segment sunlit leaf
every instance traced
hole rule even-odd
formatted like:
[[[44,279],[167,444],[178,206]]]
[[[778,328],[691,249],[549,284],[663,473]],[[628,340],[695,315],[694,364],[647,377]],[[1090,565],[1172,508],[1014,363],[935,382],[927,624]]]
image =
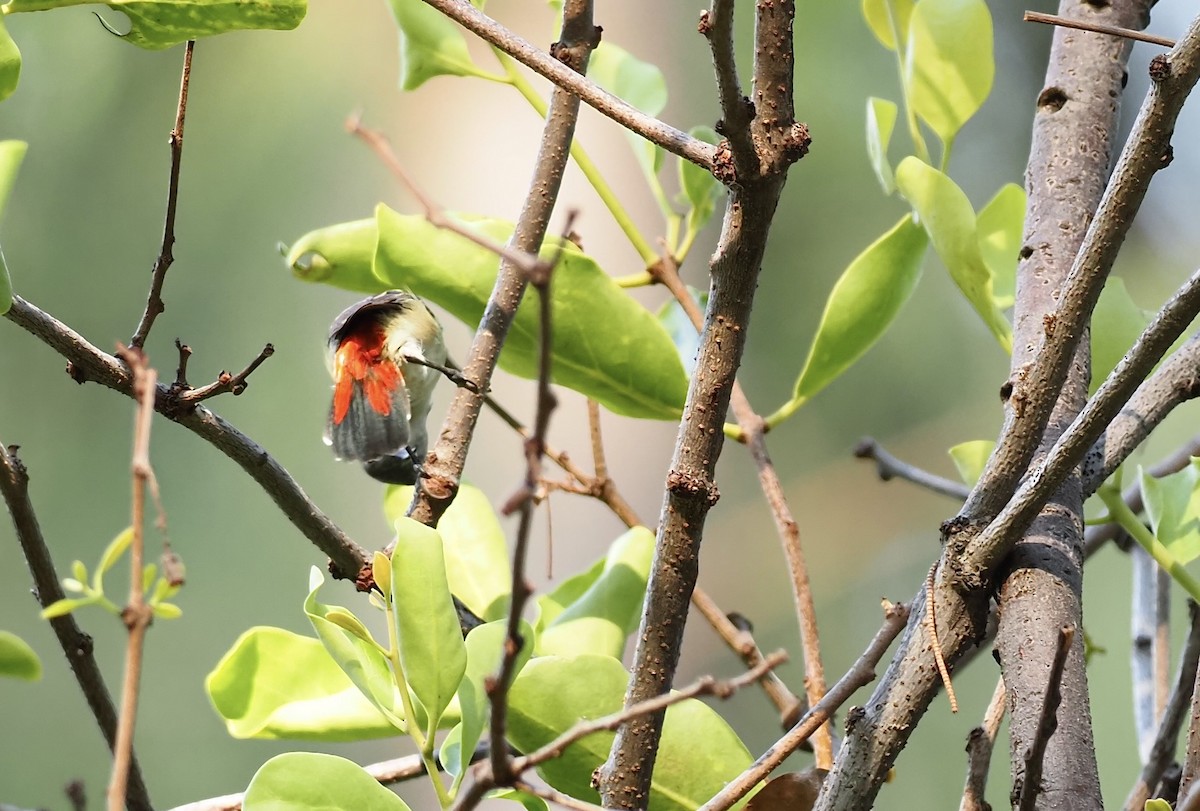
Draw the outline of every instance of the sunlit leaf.
[[[1091,377],[1089,393],[1095,392],[1140,336],[1150,321],[1150,315],[1135,303],[1128,292],[1123,279],[1109,275],[1091,317],[1090,339],[1091,343]]]
[[[648,115],[657,116],[667,103],[667,85],[661,70],[653,64],[640,60],[622,48],[604,39],[592,53],[588,65],[588,77],[606,90]],[[633,132],[625,131],[645,175],[655,177],[662,165],[664,151]]]
[[[99,602],[99,597],[85,597],[81,598],[64,598],[56,601],[42,610],[41,615],[43,619],[52,619],[63,616],[70,613],[79,608]]]
[[[872,97],[868,99],[866,124],[867,140],[867,150],[871,165],[885,193],[890,195],[895,189],[894,173],[887,154],[898,111],[897,105],[889,100]]]
[[[491,792],[487,795],[487,799],[494,799],[507,800],[521,804],[529,811],[548,811],[549,807],[545,800],[525,792],[513,789],[499,789]]]
[[[178,605],[171,603],[157,603],[152,606],[152,611],[155,618],[164,620],[179,619],[182,615],[182,610]]]
[[[1200,556],[1200,459],[1192,459],[1190,463],[1180,471],[1161,478],[1153,477],[1139,466],[1138,471],[1147,514],[1154,534],[1168,549],[1178,562],[1185,565]]]
[[[981,475],[983,470],[995,447],[995,442],[991,440],[977,440],[961,443],[950,448],[948,452],[952,459],[961,478],[966,485],[974,487]]]
[[[926,233],[906,214],[895,226],[860,253],[843,273],[831,292],[803,369],[797,380],[794,391],[794,402],[806,401],[843,373],[875,343],[894,319],[913,291],[919,278],[927,243]]]
[[[18,85],[21,69],[21,54],[16,44],[7,31],[2,16],[0,16],[0,102],[12,95]]]
[[[31,647],[19,637],[10,632],[0,630],[0,677],[7,677],[30,681],[35,681],[41,678],[42,672],[41,662]]]
[[[576,601],[599,579],[606,567],[607,560],[605,556],[594,563],[591,567],[564,580],[551,593],[540,595],[536,598],[537,614],[534,625],[538,636],[570,605]]]
[[[403,90],[413,90],[431,78],[442,75],[470,76],[484,74],[472,61],[464,38],[459,27],[443,14],[420,0],[388,0],[399,30],[400,40],[400,84]]]
[[[332,755],[302,752],[290,752],[272,758],[260,767],[247,788],[242,804],[243,811],[332,811],[336,809],[353,809],[357,811],[410,811],[409,806],[395,794],[355,763]]]
[[[896,42],[893,32],[893,20],[902,42],[908,39],[909,22],[913,12],[914,0],[862,0],[862,13],[870,29],[878,41],[889,50],[896,51]]]
[[[373,293],[382,291],[380,281],[374,274],[373,265],[378,237],[378,228],[375,218],[333,225],[312,231],[304,235],[291,246],[284,261],[297,277],[305,281],[318,282],[357,292]]]
[[[920,0],[912,11],[909,27],[905,69],[911,107],[945,143],[951,142],[962,127],[978,110],[990,92],[994,75],[992,19],[984,0]]]
[[[19,168],[27,149],[26,142],[12,140],[0,141],[0,220],[2,220],[5,207]],[[12,288],[11,281],[2,250],[0,250],[0,316],[10,309],[12,302]],[[3,29],[0,23],[0,71],[3,71]],[[0,72],[0,83],[4,77]]]
[[[1004,185],[977,215],[976,227],[982,257],[991,274],[995,306],[1000,310],[1005,310],[1013,306],[1015,295],[1015,277],[1023,230],[1026,202],[1024,189],[1012,183]]]
[[[447,576],[451,593],[477,616],[488,622],[506,615],[511,585],[511,578],[505,533],[486,494],[477,487],[464,482],[460,487],[454,500],[438,522],[437,530],[443,541]],[[386,492],[384,512],[390,525],[395,525],[396,520],[404,516],[412,499],[413,488],[409,486],[389,486]]]
[[[109,544],[103,552],[95,573],[93,577],[93,588],[100,591],[102,576],[116,564],[133,541],[133,528],[129,527],[117,535]]]
[[[896,180],[899,191],[913,206],[937,253],[957,285],[1005,350],[1011,353],[1012,343],[1011,327],[994,301],[991,273],[983,258],[976,229],[976,216],[965,194],[949,177],[912,156],[904,159],[896,169]]]
[[[215,709],[224,721],[230,735],[239,738],[351,741],[397,735],[397,729],[365,697],[331,658],[319,640],[298,635],[279,628],[256,627],[244,632],[205,679],[205,688]]]

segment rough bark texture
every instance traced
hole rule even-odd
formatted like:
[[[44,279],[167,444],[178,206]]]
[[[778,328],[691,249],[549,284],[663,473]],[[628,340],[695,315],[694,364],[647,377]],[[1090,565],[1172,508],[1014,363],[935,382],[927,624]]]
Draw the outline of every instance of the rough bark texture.
[[[1125,40],[1060,27],[1055,34],[1044,86],[1039,96],[1026,182],[1028,197],[1024,242],[1017,277],[1012,372],[1015,377],[1031,362],[1054,323],[1051,316],[1107,183],[1129,48]],[[1010,555],[1000,593],[1000,618],[996,646],[1007,691],[1010,716],[1010,750],[1015,796],[1019,794],[1024,779],[1025,755],[1037,734],[1039,710],[1061,626],[1081,627],[1083,514],[1079,472],[1074,473],[1063,483]],[[1076,635],[1062,677],[1057,729],[1050,739],[1044,756],[1038,808],[1084,809],[1101,808],[1081,633]],[[1086,403],[1089,378],[1089,344],[1085,333],[1076,348],[1066,381],[1053,410],[1033,464],[1038,463]],[[1148,19],[1148,0],[1125,0],[1106,7],[1064,0],[1058,9],[1061,16],[1141,29]]]

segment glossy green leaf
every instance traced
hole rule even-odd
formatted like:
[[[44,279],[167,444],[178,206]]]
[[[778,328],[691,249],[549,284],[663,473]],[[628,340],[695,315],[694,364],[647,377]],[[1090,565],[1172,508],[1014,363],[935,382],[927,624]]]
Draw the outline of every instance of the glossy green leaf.
[[[158,603],[152,606],[152,610],[153,616],[157,619],[166,620],[179,619],[182,615],[182,610],[178,605],[171,603]]]
[[[614,413],[641,418],[676,419],[682,411],[688,381],[671,340],[659,322],[586,255],[570,245],[564,249],[553,278],[553,381],[599,401]],[[374,271],[381,281],[378,291],[401,286],[442,307],[473,328],[478,324],[495,282],[498,261],[494,255],[458,235],[432,226],[423,216],[402,216],[382,205],[377,208],[380,236]],[[536,379],[539,338],[536,294],[531,293],[520,306],[499,361],[502,368],[526,379]],[[468,220],[473,228],[499,241],[507,241],[513,224],[496,220]],[[546,248],[547,255],[553,255],[557,249]]]
[[[657,116],[665,107],[667,100],[667,85],[661,70],[653,64],[640,60],[622,48],[604,39],[592,53],[588,65],[588,77],[606,90],[648,115]],[[644,173],[649,177],[655,177],[660,169],[664,156],[663,150],[634,133],[627,131],[627,135]]]
[[[952,459],[963,482],[972,487],[976,484],[981,475],[983,470],[995,447],[995,442],[991,440],[977,440],[961,443],[950,448],[948,452]]]
[[[676,347],[686,373],[690,376],[693,372],[700,344],[699,333],[681,305],[672,297],[658,310],[657,317],[667,331]],[[688,286],[688,292],[698,304],[703,312],[707,307],[708,293]]]
[[[245,811],[332,811],[339,809],[358,811],[410,811],[408,805],[354,762],[332,755],[302,752],[291,752],[274,757],[262,765],[252,779],[245,793],[242,806]]]
[[[1192,459],[1190,463],[1180,471],[1161,478],[1153,477],[1139,466],[1138,470],[1147,516],[1154,534],[1167,548],[1179,563],[1186,565],[1200,556],[1200,459]]]
[[[400,84],[403,90],[413,90],[431,78],[442,75],[468,76],[473,75],[486,75],[472,61],[464,38],[459,27],[443,14],[420,0],[388,0],[400,33]]]
[[[129,527],[122,531],[109,544],[103,552],[95,573],[94,572],[92,585],[95,590],[100,590],[102,582],[102,576],[114,566],[129,547],[133,539],[133,528]]]
[[[634,527],[614,541],[607,555],[602,573],[579,597],[567,606],[538,636],[538,655],[571,656],[588,653],[606,655],[618,659],[623,655],[628,635],[637,629],[655,545],[655,534],[645,527]]]
[[[27,144],[21,141],[8,140],[0,142],[0,220],[2,220],[5,207],[21,163],[27,150]],[[0,316],[8,311],[12,303],[12,290],[11,281],[2,250],[0,250]],[[0,86],[3,81],[4,46],[3,42],[4,32],[0,22]]]
[[[893,32],[893,22],[898,30],[901,41],[907,41],[910,19],[913,12],[914,0],[862,0],[862,13],[870,29],[878,41],[889,50],[896,51],[896,39]]]
[[[64,598],[56,601],[44,609],[41,614],[42,619],[52,619],[66,615],[82,607],[100,602],[100,597],[84,597],[82,598]]]
[[[381,285],[372,268],[378,239],[378,228],[375,218],[333,225],[309,232],[296,241],[287,252],[285,261],[296,277],[305,281],[318,282],[357,292],[373,293],[381,291]]]
[[[487,679],[494,676],[498,671],[507,634],[507,620],[499,620],[474,628],[466,637],[467,666],[457,693],[462,721],[445,740],[440,751],[440,761],[453,779],[452,792],[456,791],[466,773],[470,760],[486,726],[490,713],[490,706],[485,685]],[[519,673],[531,656],[535,637],[532,627],[522,621],[521,632],[525,642],[517,658],[515,673]]]
[[[244,632],[206,678],[205,688],[212,704],[233,738],[347,741],[394,736],[398,730],[365,697],[331,658],[320,641],[277,628],[256,627]]]
[[[851,366],[875,343],[894,319],[913,291],[919,278],[927,243],[925,232],[907,214],[895,226],[860,253],[843,273],[831,292],[803,369],[795,386],[794,401],[800,403],[808,400]]]
[[[519,750],[527,752],[544,745],[582,719],[593,719],[621,710],[628,675],[619,661],[605,656],[585,655],[571,658],[541,657],[531,660],[514,683],[510,695],[510,740]],[[711,707],[693,699],[668,708],[650,792],[649,811],[693,811],[752,763],[749,752],[726,723]],[[538,771],[554,788],[587,802],[599,803],[599,796],[590,784],[592,772],[606,760],[615,734],[601,731],[567,747],[562,756],[548,762]]]
[[[1090,339],[1091,343],[1091,379],[1088,393],[1094,393],[1137,340],[1149,323],[1151,315],[1137,305],[1132,299],[1122,278],[1109,275],[1091,317]]]
[[[304,18],[307,8],[306,0],[107,0],[106,6],[127,16],[130,26],[129,32],[120,37],[130,43],[149,50],[164,49],[189,40],[233,31],[258,29],[285,30],[295,29]],[[42,10],[77,5],[91,4],[92,0],[12,0],[4,6],[6,13]]]
[[[1144,811],[1172,811],[1172,805],[1167,801],[1160,798],[1155,798],[1146,801],[1144,805]]]
[[[912,11],[909,27],[905,69],[910,103],[914,111],[946,143],[951,142],[962,127],[979,109],[990,92],[994,76],[993,37],[991,16],[984,0],[920,0]]]
[[[991,274],[993,287],[993,299],[998,309],[1005,310],[1013,306],[1015,295],[1015,279],[1023,231],[1026,203],[1024,188],[1012,183],[1004,185],[977,215],[976,227],[982,257]]]
[[[488,621],[506,616],[511,586],[510,567],[505,534],[486,494],[477,487],[464,483],[460,487],[456,497],[438,523],[438,532],[443,541],[447,578],[451,592],[479,617]],[[408,486],[392,486],[387,488],[385,500],[385,514],[390,525],[405,515],[412,498],[413,487]]]
[[[897,104],[888,100],[871,96],[867,104],[866,128],[867,136],[867,150],[871,165],[885,193],[890,195],[895,189],[894,173],[888,157],[888,150],[898,112]]]
[[[0,15],[0,102],[12,95],[18,85],[21,69],[21,54],[15,42],[7,32],[2,15]]]
[[[699,231],[711,218],[719,201],[725,193],[725,188],[710,172],[683,158],[677,158],[677,162],[680,188],[688,205],[687,218],[688,230]],[[717,145],[720,141],[720,137],[712,128],[705,126],[697,126],[689,130],[689,134],[706,143]]]
[[[0,677],[6,677],[15,678],[27,681],[35,681],[41,678],[42,672],[41,662],[31,647],[19,637],[10,632],[0,630]]]
[[[460,686],[467,664],[467,653],[448,585],[442,540],[438,532],[412,519],[404,517],[396,521],[398,540],[392,553],[392,597],[400,657],[406,679],[413,693],[428,714],[430,728],[434,728]]]
[[[539,797],[514,789],[499,789],[491,792],[487,795],[487,799],[509,800],[521,804],[529,811],[548,811],[549,807],[547,803]]]
[[[897,188],[914,208],[936,251],[955,282],[1006,352],[1011,352],[1012,343],[1011,327],[995,303],[991,273],[983,258],[976,229],[976,216],[965,194],[949,177],[912,156],[904,159],[896,169]]]
[[[539,637],[544,631],[566,608],[580,598],[600,577],[606,568],[607,557],[598,560],[588,569],[564,580],[551,593],[539,595],[536,599],[537,612],[534,624],[535,631]]]
[[[328,613],[341,614],[350,613],[347,609],[337,606],[327,606],[317,601],[317,593],[323,583],[323,575],[314,566],[310,574],[310,591],[304,603],[304,610],[319,639],[334,662],[370,702],[398,729],[404,729],[404,715],[387,656],[375,643],[363,639],[356,633],[348,631],[336,622],[328,618]]]

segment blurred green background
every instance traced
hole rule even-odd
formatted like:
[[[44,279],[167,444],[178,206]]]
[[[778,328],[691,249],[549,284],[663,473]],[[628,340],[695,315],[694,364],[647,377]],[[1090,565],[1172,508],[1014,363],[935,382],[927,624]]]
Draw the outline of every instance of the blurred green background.
[[[192,383],[242,368],[269,340],[277,348],[244,395],[210,404],[275,455],[322,507],[364,547],[386,544],[380,487],[352,466],[335,463],[320,440],[330,390],[321,350],[328,322],[354,295],[291,280],[275,248],[318,226],[368,216],[379,199],[407,212],[418,209],[342,123],[353,110],[389,134],[403,161],[427,191],[448,208],[515,219],[530,171],[541,121],[510,89],[474,80],[439,78],[410,95],[398,91],[396,32],[384,2],[315,0],[298,31],[234,33],[197,44],[185,141],[175,254],[162,314],[146,348],[164,378],[174,374],[176,336],[192,346]],[[1007,360],[933,258],[916,294],[879,346],[769,439],[809,555],[827,675],[836,680],[879,626],[878,598],[911,598],[936,552],[937,527],[956,505],[901,483],[884,484],[849,452],[860,436],[873,435],[906,460],[952,476],[947,446],[996,434]],[[106,34],[89,8],[7,17],[25,61],[21,86],[0,108],[0,136],[31,143],[1,235],[16,291],[109,351],[134,331],[159,245],[182,48],[151,54]],[[202,678],[245,628],[266,623],[308,633],[301,609],[309,566],[325,563],[241,469],[185,430],[158,418],[151,447],[174,546],[189,567],[181,620],[154,625],[148,645],[136,746],[155,802],[161,808],[242,789],[261,762],[291,744],[233,741],[207,704]],[[831,285],[848,262],[905,210],[879,191],[864,154],[864,107],[868,95],[898,98],[893,58],[874,42],[853,3],[802,3],[797,21],[797,115],[812,129],[813,150],[792,172],[768,253],[741,380],[758,411],[768,413],[788,396]],[[130,401],[96,385],[75,385],[54,352],[8,322],[0,322],[0,442],[20,445],[42,526],[61,572],[77,557],[89,563],[129,520]],[[40,684],[0,681],[0,801],[28,808],[67,808],[61,786],[84,779],[94,807],[107,780],[108,754],[34,600],[10,523],[0,520],[0,626],[29,640],[47,666]],[[723,607],[751,617],[763,648],[786,647],[794,657],[781,673],[797,692],[803,683],[791,594],[778,543],[746,452],[730,444],[718,470],[722,500],[709,518],[700,581]],[[997,80],[991,99],[960,137],[950,171],[978,208],[1005,182],[1020,182],[1051,31],[1019,22],[1020,6],[995,1]],[[1108,802],[1122,799],[1137,769],[1129,705],[1128,560],[1110,548],[1089,565],[1086,585],[1087,631],[1106,651],[1089,669],[1101,771]],[[643,3],[600,4],[604,37],[661,66],[673,95],[663,117],[684,129],[718,115],[705,43],[695,32],[695,3],[658,3],[651,26]],[[936,702],[880,797],[881,807],[946,807],[958,801],[965,770],[964,744],[996,682],[997,668],[986,654],[956,678],[962,713]],[[1194,243],[1196,153],[1183,148],[1158,180],[1120,268],[1139,304],[1155,308],[1189,269]],[[596,502],[559,493],[543,511],[530,567],[542,588],[600,556],[622,526]],[[609,462],[617,484],[649,524],[656,520],[675,430],[669,423],[640,423],[605,415]],[[585,109],[579,134],[648,235],[662,232],[657,211],[619,129]],[[589,251],[617,276],[638,270],[638,260],[578,172],[570,170],[560,209],[578,208],[577,229]],[[466,473],[499,505],[514,490],[523,471],[519,440],[498,421],[485,415]],[[779,727],[762,694],[749,689],[721,707],[754,753],[777,738]],[[680,683],[704,673],[733,674],[741,667],[697,617],[689,627]],[[124,628],[107,614],[81,614],[111,686],[120,681]],[[589,459],[584,401],[564,392],[551,439],[581,461]],[[544,4],[494,1],[489,10],[544,46],[554,37]],[[407,741],[324,747],[364,763],[405,753]],[[500,375],[496,395],[519,415],[532,414],[532,384]],[[1149,462],[1187,436],[1196,411],[1184,408],[1153,441]],[[1183,30],[1185,3],[1159,3],[1153,31],[1170,36]],[[705,287],[705,256],[715,240],[715,223],[683,269],[690,283]],[[1146,45],[1132,59],[1127,122],[1145,91]],[[999,805],[1009,788],[1002,740],[990,796]],[[471,333],[446,319],[452,355],[464,356]],[[329,601],[355,604],[351,590],[341,584],[327,591]],[[1195,114],[1180,122],[1177,145],[1195,137]],[[433,801],[411,785],[401,792],[420,808]],[[749,19],[739,20],[743,56],[749,53]],[[664,293],[649,289],[637,295],[657,308]],[[449,387],[442,387],[432,420],[444,413]],[[96,6],[119,29],[121,15]],[[893,158],[909,146],[898,133]]]

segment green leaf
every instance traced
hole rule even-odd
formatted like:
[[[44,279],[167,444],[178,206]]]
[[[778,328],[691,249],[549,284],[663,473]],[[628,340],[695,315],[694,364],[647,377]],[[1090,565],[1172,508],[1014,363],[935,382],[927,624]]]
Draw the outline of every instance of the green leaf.
[[[354,762],[332,755],[301,752],[292,752],[276,756],[262,765],[249,784],[243,799],[243,811],[331,811],[335,809],[353,809],[357,811],[410,811],[409,806]]]
[[[1165,545],[1179,563],[1185,565],[1200,556],[1200,466],[1200,459],[1192,459],[1190,463],[1180,471],[1161,478],[1155,478],[1138,466],[1139,478],[1152,531],[1159,541]]]
[[[889,18],[889,7],[897,26],[902,41],[907,41],[910,19],[913,12],[914,0],[862,0],[862,13],[870,29],[878,41],[889,50],[896,51],[896,42],[893,32],[892,22]]]
[[[894,174],[887,153],[898,112],[897,104],[888,100],[874,97],[869,97],[867,107],[867,150],[871,165],[885,193],[890,195],[895,189]]]
[[[796,382],[793,401],[798,404],[805,402],[843,373],[875,343],[894,319],[915,288],[921,272],[922,261],[927,245],[926,233],[906,214],[895,226],[860,253],[843,273],[831,292],[803,369]]]
[[[350,741],[395,736],[396,728],[363,694],[331,658],[321,641],[277,628],[256,627],[244,632],[206,678],[205,689],[213,706],[233,738],[314,740],[319,741]]]
[[[42,610],[41,615],[43,619],[52,619],[66,615],[79,608],[99,602],[100,597],[86,597],[82,598],[64,598],[56,601]]]
[[[1013,306],[1015,294],[1015,280],[1024,222],[1026,203],[1024,188],[1012,183],[1004,185],[979,213],[976,226],[982,257],[991,274],[993,286],[993,299],[998,310],[1005,310]]]
[[[467,652],[447,581],[442,539],[436,531],[408,517],[396,520],[398,540],[392,554],[392,596],[401,663],[409,686],[428,714],[430,730],[434,728],[459,687],[467,665]]]
[[[472,61],[459,27],[442,13],[419,0],[388,0],[399,30],[400,40],[400,84],[403,90],[410,91],[415,89],[431,78],[442,75],[467,76],[486,76]]]
[[[0,18],[0,102],[13,94],[18,85],[21,69],[21,54],[15,42],[8,33],[4,24],[2,15]]]
[[[381,291],[381,284],[374,274],[373,265],[378,238],[378,228],[375,218],[334,225],[307,233],[294,243],[286,255],[285,261],[296,277],[305,281],[318,282],[357,292],[375,293]]]
[[[443,541],[447,578],[451,592],[474,613],[486,621],[506,616],[511,588],[511,579],[506,539],[504,532],[486,494],[477,487],[464,483],[460,487],[455,499],[439,521],[437,530]],[[386,491],[384,511],[390,526],[405,515],[412,498],[413,487],[407,486],[389,486]]]
[[[1172,811],[1172,808],[1169,802],[1160,798],[1155,798],[1146,801],[1144,807],[1144,811]]]
[[[500,620],[476,627],[468,635],[465,641],[467,653],[467,667],[457,693],[462,721],[451,732],[444,742],[440,751],[440,761],[453,779],[451,794],[457,791],[484,730],[490,713],[490,706],[485,685],[487,679],[494,676],[498,671],[507,634],[507,620]],[[521,633],[525,643],[518,655],[514,675],[519,674],[531,656],[535,636],[532,627],[522,621]]]
[[[126,15],[132,28],[120,38],[143,48],[153,50],[165,49],[188,40],[239,30],[259,29],[286,30],[295,29],[303,19],[307,9],[306,0],[107,0],[106,5]],[[23,12],[90,4],[93,0],[11,0],[4,7],[5,13]]]
[[[690,376],[693,372],[700,344],[698,331],[677,300],[672,298],[667,300],[657,313],[657,317],[667,331],[676,347],[686,373]],[[688,285],[687,290],[703,311],[707,308],[708,295],[707,291],[702,292]]]
[[[182,616],[182,609],[174,603],[157,603],[152,606],[153,615],[156,618],[165,620],[176,619]]]
[[[548,811],[549,807],[546,802],[539,797],[514,789],[499,789],[491,792],[487,795],[487,799],[496,799],[513,801],[523,805],[529,811]]]
[[[39,659],[31,647],[19,637],[10,632],[0,630],[0,676],[4,676],[29,681],[35,681],[41,678],[42,672],[42,667]]]
[[[1150,320],[1150,315],[1135,303],[1128,292],[1123,279],[1109,275],[1091,317],[1090,339],[1091,343],[1091,380],[1089,386],[1089,394],[1095,392],[1141,335]]]
[[[677,158],[680,187],[689,206],[687,215],[689,230],[699,231],[711,217],[715,210],[717,202],[725,192],[724,186],[718,182],[712,173],[683,158]],[[705,126],[697,126],[688,131],[691,136],[710,144],[718,144],[721,138],[712,128]]]
[[[995,447],[995,442],[991,440],[977,440],[961,443],[950,448],[948,452],[952,459],[963,482],[972,487],[976,484],[981,475],[983,470]]]
[[[5,207],[19,168],[27,149],[26,142],[12,140],[0,141],[0,220],[2,220]],[[2,250],[0,250],[0,316],[8,311],[12,303],[12,285]],[[4,53],[4,39],[6,35],[0,22],[0,92],[3,89]],[[0,93],[0,100],[4,96]]]
[[[659,419],[678,419],[686,396],[688,380],[668,335],[656,318],[611,279],[592,259],[571,245],[564,248],[553,278],[553,380],[598,401],[617,415]],[[381,281],[377,291],[401,286],[442,307],[471,327],[477,326],[495,282],[499,262],[493,254],[458,235],[433,226],[422,216],[402,216],[382,205],[377,208],[380,236],[374,271]],[[501,367],[518,376],[536,380],[539,348],[538,306],[532,294],[520,305],[499,360]],[[511,235],[513,224],[497,220],[465,220],[476,230],[502,242]],[[545,255],[555,255],[558,248],[546,247]]]
[[[133,539],[133,527],[128,527],[116,536],[110,543],[103,552],[93,578],[92,588],[101,592],[103,575],[113,567],[131,544]]]
[[[592,52],[588,65],[588,77],[606,90],[648,115],[657,116],[665,107],[667,100],[667,85],[661,70],[655,65],[638,59],[617,45],[605,40]],[[661,167],[665,151],[636,134],[626,131],[640,166],[648,178],[655,178]]]
[[[936,251],[955,282],[1007,353],[1012,351],[1011,327],[995,303],[991,273],[983,258],[975,225],[976,218],[968,198],[949,177],[910,155],[897,166],[896,179],[899,190],[914,208]]]
[[[905,70],[910,103],[918,116],[929,125],[945,144],[950,143],[961,128],[981,106],[991,90],[994,72],[992,20],[984,0],[921,0],[913,9],[909,25]]]
[[[588,653],[606,655],[618,659],[623,655],[628,635],[636,630],[644,597],[655,545],[655,534],[645,527],[633,527],[612,544],[599,577],[575,600],[562,611],[538,636],[538,655],[571,656]]]
[[[570,605],[576,601],[600,578],[606,568],[607,558],[601,558],[588,569],[565,580],[550,593],[538,596],[536,600],[537,614],[534,624],[535,631],[539,637],[550,624]]]
[[[403,712],[387,656],[378,646],[345,629],[327,616],[331,611],[336,614],[349,613],[347,609],[336,606],[326,606],[315,598],[323,582],[323,575],[314,567],[310,574],[310,592],[304,604],[304,610],[329,656],[369,701],[398,729],[404,729]]]
[[[544,745],[582,719],[594,719],[620,710],[628,677],[620,662],[607,656],[584,655],[572,658],[541,657],[531,660],[514,683],[510,695],[510,740],[519,751],[527,752]],[[668,708],[650,792],[649,811],[690,811],[701,805],[752,763],[749,753],[724,720],[705,703],[692,699]],[[587,802],[598,803],[600,798],[590,784],[592,772],[607,759],[614,733],[601,731],[567,747],[562,756],[544,764],[539,773],[555,788]]]

